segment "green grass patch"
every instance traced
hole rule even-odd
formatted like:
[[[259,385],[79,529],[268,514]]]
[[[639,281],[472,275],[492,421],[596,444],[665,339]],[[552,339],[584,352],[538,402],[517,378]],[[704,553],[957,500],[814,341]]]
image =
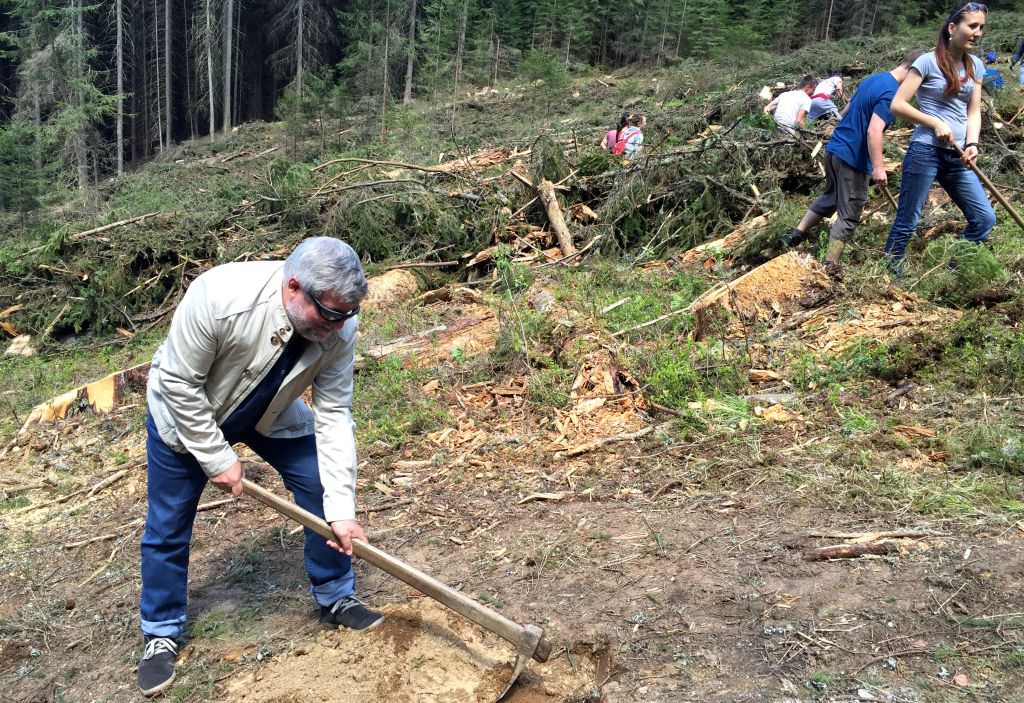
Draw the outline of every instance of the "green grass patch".
[[[357,436],[360,445],[369,446],[380,442],[390,447],[399,445],[414,435],[433,430],[440,425],[446,416],[444,409],[437,401],[422,395],[419,388],[432,377],[428,371],[404,368],[400,359],[389,357],[380,361],[368,361],[367,366],[356,377],[356,399],[353,412],[358,429]]]
[[[251,634],[260,621],[261,614],[258,608],[247,606],[216,608],[200,615],[189,627],[190,638],[197,640],[212,640]]]

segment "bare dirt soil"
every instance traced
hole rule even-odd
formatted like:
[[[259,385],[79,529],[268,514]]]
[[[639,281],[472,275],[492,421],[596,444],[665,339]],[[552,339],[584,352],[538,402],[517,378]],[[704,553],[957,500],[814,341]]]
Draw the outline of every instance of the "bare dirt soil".
[[[978,511],[930,512],[921,508],[928,485],[946,486],[955,495],[965,477],[952,474],[930,443],[950,412],[917,387],[895,394],[881,383],[858,400],[901,424],[861,434],[837,432],[833,407],[823,395],[806,391],[793,411],[732,422],[704,403],[709,430],[660,429],[634,441],[613,441],[573,455],[574,442],[634,429],[645,407],[621,401],[623,377],[612,378],[611,356],[582,369],[566,410],[536,409],[526,403],[522,378],[465,384],[442,370],[423,390],[442,401],[450,418],[443,429],[410,438],[399,455],[371,446],[361,467],[359,508],[373,543],[519,621],[540,624],[556,647],[548,664],[531,663],[509,701],[1024,701],[1024,664],[1018,652],[1024,597],[1024,524]],[[515,657],[513,648],[368,566],[358,565],[360,595],[389,616],[385,625],[364,635],[322,630],[316,621],[301,565],[301,534],[273,511],[247,499],[227,502],[211,489],[197,520],[192,552],[190,639],[181,658],[173,700],[320,701],[486,701],[499,691]],[[5,451],[5,484],[44,482],[3,515],[1,696],[4,701],[136,701],[138,544],[145,507],[141,395],[134,394],[109,416],[82,415],[33,428]],[[804,549],[878,537],[871,532],[891,532],[899,550],[887,556],[822,562],[804,561]],[[248,476],[283,494],[275,472],[252,456]],[[1018,483],[1006,481],[1006,500],[1021,500]],[[869,449],[873,460],[863,467],[848,459]],[[786,390],[758,383],[751,391]]]

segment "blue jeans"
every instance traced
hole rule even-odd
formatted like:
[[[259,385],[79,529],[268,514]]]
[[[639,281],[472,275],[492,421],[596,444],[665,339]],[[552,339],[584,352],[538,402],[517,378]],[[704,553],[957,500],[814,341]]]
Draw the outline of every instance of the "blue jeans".
[[[898,272],[901,268],[907,245],[918,224],[921,212],[933,182],[937,180],[964,214],[968,223],[961,236],[971,242],[985,242],[996,221],[995,213],[976,174],[962,164],[955,150],[941,148],[922,142],[915,141],[910,144],[903,162],[897,213],[885,245],[885,251],[890,267]]]
[[[147,417],[147,481],[148,507],[145,530],[141,543],[141,566],[142,588],[140,602],[141,630],[146,635],[176,638],[181,635],[186,619],[189,549],[196,509],[208,479],[193,455],[174,452],[161,440],[151,417]],[[319,476],[315,437],[308,436],[290,439],[270,439],[250,430],[240,436],[227,436],[229,443],[243,442],[277,470],[299,506],[323,518],[323,489]],[[314,598],[319,605],[330,605],[339,599],[354,594],[355,578],[351,565],[351,558],[328,547],[325,539],[316,533],[305,529],[304,560]]]

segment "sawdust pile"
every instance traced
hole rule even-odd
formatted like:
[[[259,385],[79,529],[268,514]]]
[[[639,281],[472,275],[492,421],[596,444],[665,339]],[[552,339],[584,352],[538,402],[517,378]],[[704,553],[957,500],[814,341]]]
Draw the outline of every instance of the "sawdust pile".
[[[367,634],[340,630],[322,632],[313,643],[297,646],[288,653],[274,658],[260,670],[241,672],[226,683],[225,700],[253,703],[318,702],[325,703],[492,703],[507,685],[515,658],[515,647],[426,598],[417,598],[405,603],[383,607],[387,618],[381,626]],[[585,657],[574,657],[572,667],[563,655],[543,664],[531,662],[506,701],[524,703],[561,702],[593,686],[597,664]]]
[[[615,354],[607,349],[601,349],[586,356],[581,364],[572,387],[569,404],[565,410],[556,410],[555,431],[552,435],[550,449],[554,451],[571,448],[597,439],[636,430],[651,423],[644,411],[647,405],[639,382],[619,365]]]
[[[730,332],[742,332],[742,324],[757,321],[766,322],[791,315],[807,308],[815,307],[831,295],[831,283],[822,266],[811,256],[790,251],[756,268],[732,282],[717,287],[700,297],[691,307],[696,320],[695,335],[698,339],[706,336],[711,327],[730,312],[738,316],[740,324],[732,325]]]
[[[415,296],[419,288],[419,283],[415,275],[406,270],[398,269],[368,279],[368,294],[362,303],[364,307],[383,307],[407,300]]]
[[[819,351],[842,351],[859,338],[867,338],[885,342],[892,342],[916,333],[936,331],[956,322],[962,316],[959,311],[936,306],[908,292],[893,289],[881,300],[855,306],[851,309],[848,304],[835,303],[816,310],[800,325],[800,336],[806,345]]]

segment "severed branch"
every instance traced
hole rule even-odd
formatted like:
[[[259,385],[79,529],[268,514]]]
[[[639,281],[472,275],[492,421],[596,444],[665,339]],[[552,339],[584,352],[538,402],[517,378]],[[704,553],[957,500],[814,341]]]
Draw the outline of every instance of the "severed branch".
[[[27,506],[11,512],[10,515],[15,515],[64,503],[75,497],[84,494],[91,496],[126,476],[130,470],[146,464],[144,459],[123,465],[112,474],[96,484],[39,504]]]
[[[401,269],[422,268],[441,268],[445,267],[458,266],[460,262],[456,259],[451,261],[427,262],[412,262],[388,266],[383,269],[386,271]]]
[[[69,237],[69,241],[77,241],[83,238],[105,232],[123,226],[143,221],[162,213],[158,211],[134,217],[74,234]]]
[[[85,539],[63,545],[65,549],[72,549],[84,546],[98,542],[110,540],[122,536],[124,530],[135,528],[143,525],[146,518],[138,518],[115,528],[115,532]],[[226,505],[238,502],[235,498],[229,498],[200,504],[196,509],[197,513],[210,510]]]
[[[859,542],[873,542],[883,539],[908,538],[931,537],[946,537],[950,534],[929,530],[906,530],[899,530],[875,532],[856,532],[852,533],[834,532],[808,532],[807,537],[834,539],[853,540]]]
[[[885,555],[898,552],[898,546],[892,542],[844,544],[812,549],[804,551],[802,556],[805,561],[826,561],[838,559],[852,559],[867,555]]]
[[[592,451],[608,444],[625,441],[630,441],[644,437],[657,431],[666,430],[673,422],[666,422],[656,425],[652,425],[633,432],[627,432],[614,435],[596,440],[571,448],[564,453],[566,457],[574,457]]]
[[[439,166],[424,166],[403,162],[380,160],[375,160],[352,157],[344,157],[342,158],[334,159],[314,167],[311,172],[316,172],[327,167],[340,163],[359,163],[374,166],[385,166],[419,171],[438,174],[457,175]]]
[[[371,181],[341,186],[317,192],[314,196],[341,192],[351,190],[367,188],[372,188],[377,186],[394,184],[399,183],[414,183],[422,186],[421,182],[411,179],[392,179],[394,180]]]
[[[697,298],[688,306],[674,310],[666,314],[630,328],[623,329],[613,333],[612,337],[617,337],[627,333],[639,330],[671,318],[677,315],[691,312],[698,301],[702,300],[707,296],[715,295],[728,287],[728,283],[723,283]]]

